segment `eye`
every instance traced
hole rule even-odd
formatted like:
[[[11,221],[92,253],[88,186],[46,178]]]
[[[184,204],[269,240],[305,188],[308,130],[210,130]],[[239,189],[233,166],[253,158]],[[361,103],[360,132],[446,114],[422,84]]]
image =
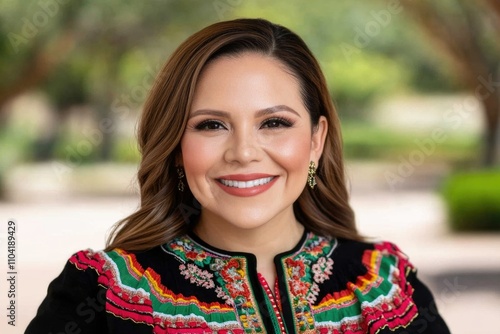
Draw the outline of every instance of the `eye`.
[[[226,129],[226,128],[222,122],[215,120],[204,120],[195,126],[196,131],[197,130],[206,131],[214,131],[219,130]]]
[[[293,124],[293,122],[287,119],[279,117],[280,118],[271,118],[266,120],[262,123],[261,128],[278,128],[285,127],[287,128],[292,126]]]

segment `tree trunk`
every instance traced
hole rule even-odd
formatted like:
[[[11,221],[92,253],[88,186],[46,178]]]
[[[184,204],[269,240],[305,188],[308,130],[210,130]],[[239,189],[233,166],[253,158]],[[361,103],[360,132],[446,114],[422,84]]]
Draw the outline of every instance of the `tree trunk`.
[[[99,129],[102,135],[102,141],[98,147],[99,150],[97,160],[106,162],[111,160],[113,148],[115,143],[115,132],[117,131],[116,126],[116,120],[113,116],[108,105],[101,101],[100,100],[97,107],[98,109],[98,122],[104,119],[107,119],[114,124],[114,130],[110,131],[102,131],[102,129]]]
[[[481,156],[480,160],[483,167],[492,167],[500,163],[500,69],[497,61],[494,57],[489,56],[489,50],[480,43],[481,23],[482,18],[473,9],[473,2],[463,1],[456,1],[457,8],[461,9],[461,20],[451,19],[442,12],[430,1],[413,1],[407,0],[404,5],[410,10],[406,11],[414,17],[415,21],[442,52],[452,63],[456,71],[455,73],[464,86],[477,95],[484,107],[484,127]],[[483,0],[489,5],[496,18],[500,17],[500,0]]]
[[[483,167],[492,167],[498,165],[500,161],[500,87],[491,87],[491,94],[486,97],[483,101],[485,116],[485,133],[482,163]],[[500,78],[500,70],[494,82],[498,83]]]

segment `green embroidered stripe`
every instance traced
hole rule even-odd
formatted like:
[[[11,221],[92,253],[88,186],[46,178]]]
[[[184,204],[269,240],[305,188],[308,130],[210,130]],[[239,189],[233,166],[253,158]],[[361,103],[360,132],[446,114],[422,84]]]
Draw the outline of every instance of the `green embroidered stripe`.
[[[143,274],[138,281],[129,271],[126,262],[122,255],[114,251],[106,253],[115,265],[119,272],[119,284],[124,285],[133,290],[142,289],[149,294],[153,309],[156,312],[168,315],[194,315],[202,318],[206,321],[219,323],[224,322],[239,322],[233,309],[229,307],[223,311],[219,306],[215,304],[211,307],[205,309],[200,306],[200,302],[193,298],[178,299],[170,293],[165,297],[173,302],[161,302],[151,290],[151,284],[155,283],[150,281]]]

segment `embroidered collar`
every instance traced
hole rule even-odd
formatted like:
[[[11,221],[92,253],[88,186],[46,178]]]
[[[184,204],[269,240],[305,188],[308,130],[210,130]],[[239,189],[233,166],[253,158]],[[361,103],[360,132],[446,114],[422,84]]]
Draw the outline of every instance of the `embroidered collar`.
[[[257,262],[254,254],[246,252],[241,252],[224,250],[213,246],[207,243],[191,231],[186,236],[197,246],[207,252],[221,257],[234,257],[236,256],[240,257],[242,256],[250,260],[250,262]],[[297,244],[291,249],[287,251],[279,253],[275,257],[275,262],[280,259],[284,257],[290,256],[298,252],[301,252],[308,238],[312,234],[305,230]]]

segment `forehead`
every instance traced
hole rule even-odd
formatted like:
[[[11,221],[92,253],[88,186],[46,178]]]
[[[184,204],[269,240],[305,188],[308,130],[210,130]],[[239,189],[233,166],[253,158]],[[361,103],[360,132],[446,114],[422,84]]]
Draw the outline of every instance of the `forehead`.
[[[231,108],[237,105],[255,108],[254,110],[269,107],[269,105],[286,105],[303,106],[298,80],[281,61],[273,57],[257,53],[244,53],[233,56],[222,56],[209,63],[202,72],[195,89],[192,109],[201,108]]]

